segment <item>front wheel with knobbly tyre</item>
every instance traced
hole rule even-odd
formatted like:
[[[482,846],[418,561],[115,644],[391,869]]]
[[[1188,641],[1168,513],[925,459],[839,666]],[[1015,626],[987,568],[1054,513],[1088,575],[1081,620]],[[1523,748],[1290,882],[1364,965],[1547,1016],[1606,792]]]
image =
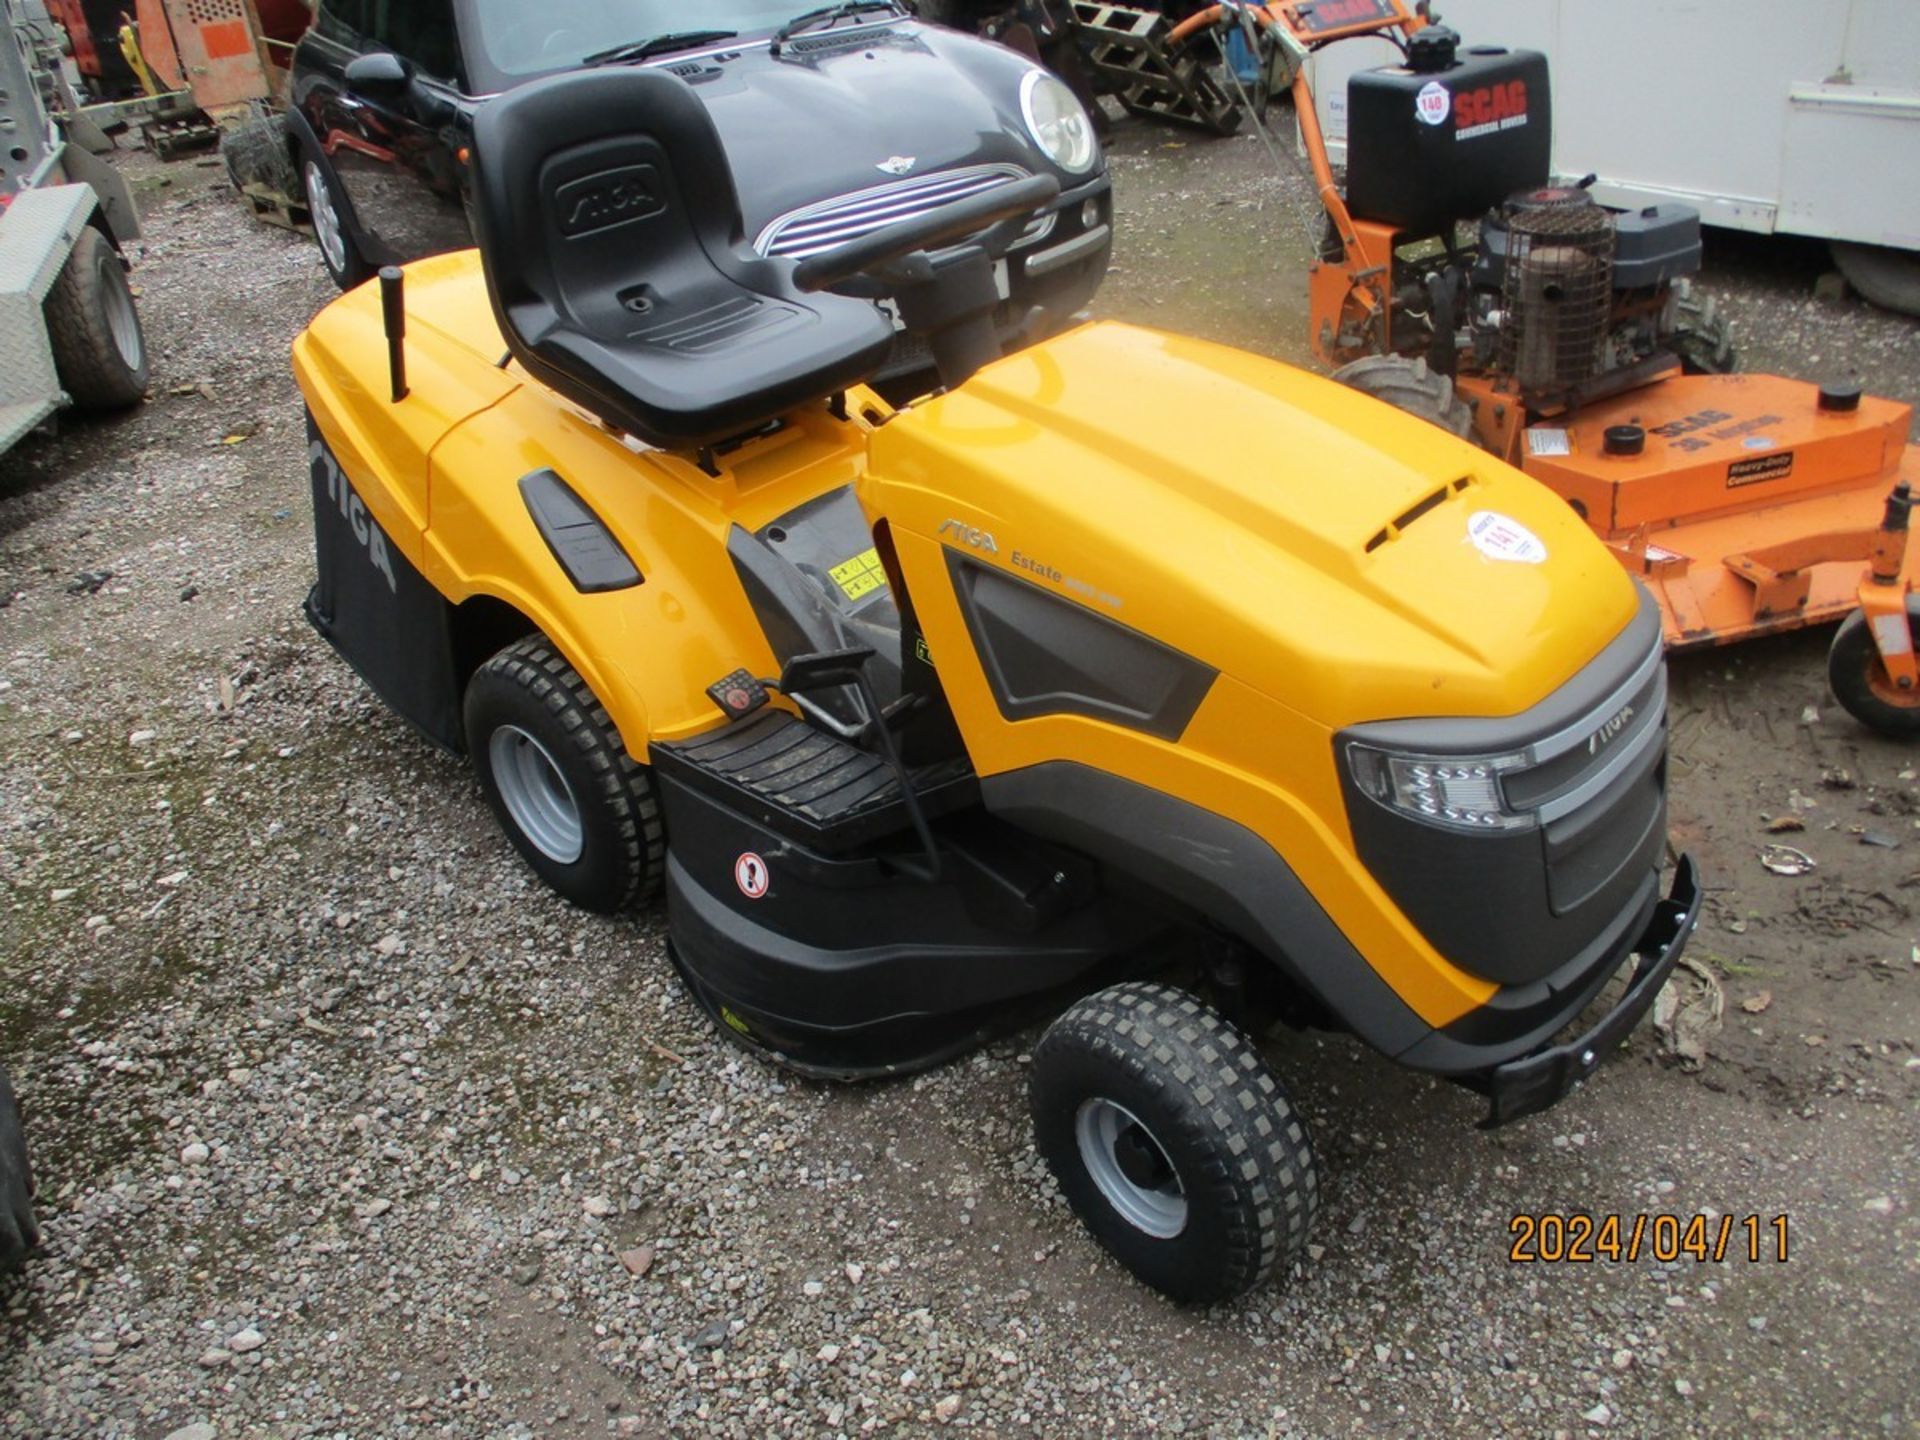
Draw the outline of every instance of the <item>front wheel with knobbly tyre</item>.
[[[1449,378],[1432,370],[1424,358],[1409,359],[1398,355],[1375,355],[1356,360],[1336,370],[1331,378],[1437,426],[1462,439],[1474,440],[1473,412]]]
[[[1920,734],[1920,692],[1899,689],[1888,673],[1864,611],[1856,610],[1839,625],[1829,650],[1828,671],[1829,684],[1841,706],[1862,723],[1893,738],[1911,738]],[[1910,596],[1906,600],[1909,635],[1920,633],[1920,597]]]
[[[41,1241],[32,1206],[33,1186],[24,1131],[14,1092],[5,1071],[0,1068],[0,1273],[16,1268]]]
[[[1103,1246],[1147,1285],[1180,1302],[1220,1302],[1248,1291],[1301,1253],[1314,1216],[1317,1196],[1316,1162],[1308,1128],[1251,1040],[1214,1010],[1175,986],[1130,982],[1101,991],[1076,1003],[1049,1028],[1034,1052],[1031,1100],[1037,1145],[1073,1208]]]
[[[44,316],[60,383],[80,409],[101,412],[125,409],[139,403],[147,392],[150,376],[147,348],[121,256],[102,233],[90,225],[81,232],[44,303]]]
[[[537,874],[563,897],[586,909],[611,914],[646,899],[657,885],[664,858],[664,830],[650,772],[631,758],[615,725],[583,679],[544,637],[532,636],[506,647],[481,666],[468,686],[463,717],[469,749],[485,796],[510,840]]]

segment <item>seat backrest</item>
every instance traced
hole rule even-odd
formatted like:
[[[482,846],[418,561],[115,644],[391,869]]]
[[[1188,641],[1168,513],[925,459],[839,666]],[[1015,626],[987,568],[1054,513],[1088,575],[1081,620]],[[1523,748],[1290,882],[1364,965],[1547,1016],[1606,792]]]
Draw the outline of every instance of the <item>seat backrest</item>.
[[[552,76],[483,103],[475,119],[475,220],[490,297],[511,352],[533,376],[628,432],[659,446],[705,443],[817,394],[845,387],[889,336],[869,305],[832,296],[802,296],[791,285],[791,264],[763,259],[746,246],[737,191],[721,139],[704,105],[685,82],[665,72],[622,66]]]

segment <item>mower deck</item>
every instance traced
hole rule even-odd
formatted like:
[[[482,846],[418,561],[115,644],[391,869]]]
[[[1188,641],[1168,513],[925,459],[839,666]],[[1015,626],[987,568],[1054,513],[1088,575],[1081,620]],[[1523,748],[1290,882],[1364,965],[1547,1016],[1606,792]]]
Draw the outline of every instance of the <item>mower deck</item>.
[[[1576,417],[1542,418],[1517,437],[1515,463],[1566,498],[1658,598],[1670,649],[1720,644],[1840,618],[1857,606],[1862,563],[1870,557],[1888,493],[1900,479],[1920,486],[1920,459],[1907,446],[1911,406],[1849,392],[1823,405],[1819,386],[1759,375],[1677,376],[1583,408]]]

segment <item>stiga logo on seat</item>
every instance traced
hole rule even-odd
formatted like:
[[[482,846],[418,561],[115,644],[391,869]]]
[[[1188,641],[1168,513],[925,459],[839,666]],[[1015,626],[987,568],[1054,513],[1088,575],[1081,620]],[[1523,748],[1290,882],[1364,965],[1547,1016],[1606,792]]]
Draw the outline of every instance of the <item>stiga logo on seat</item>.
[[[1528,97],[1525,81],[1517,80],[1457,93],[1453,99],[1456,141],[1463,141],[1487,134],[1523,127],[1528,124]]]
[[[309,451],[310,465],[317,479],[324,480],[328,496],[337,506],[358,540],[366,549],[371,564],[385,579],[390,592],[397,594],[397,579],[385,536],[347,480],[334,457],[321,440],[311,440]]]
[[[555,191],[553,209],[564,237],[573,238],[644,219],[662,213],[667,208],[661,197],[659,176],[653,166],[643,165],[607,171],[564,184]]]

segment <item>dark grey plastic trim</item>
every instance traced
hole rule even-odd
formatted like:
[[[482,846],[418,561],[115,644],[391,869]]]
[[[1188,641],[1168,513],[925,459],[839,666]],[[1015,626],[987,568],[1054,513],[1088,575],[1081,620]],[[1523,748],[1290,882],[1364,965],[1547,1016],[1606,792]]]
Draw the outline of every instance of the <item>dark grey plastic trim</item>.
[[[1180,738],[1219,672],[1154,639],[1039,586],[947,550],[948,568],[977,653],[1001,713],[1011,721],[1066,713],[1102,720],[1171,740]]]
[[[1234,934],[1268,958],[1370,1044],[1391,1057],[1406,1051],[1432,1032],[1353,946],[1285,861],[1265,840],[1240,824],[1138,783],[1071,762],[1055,761],[982,779],[980,788],[986,809],[1023,828],[1080,850],[1158,892],[1179,900]]]
[[[543,539],[575,587],[581,593],[601,593],[631,588],[642,583],[641,572],[596,514],[552,469],[543,469],[524,476],[519,483],[520,492]]]

